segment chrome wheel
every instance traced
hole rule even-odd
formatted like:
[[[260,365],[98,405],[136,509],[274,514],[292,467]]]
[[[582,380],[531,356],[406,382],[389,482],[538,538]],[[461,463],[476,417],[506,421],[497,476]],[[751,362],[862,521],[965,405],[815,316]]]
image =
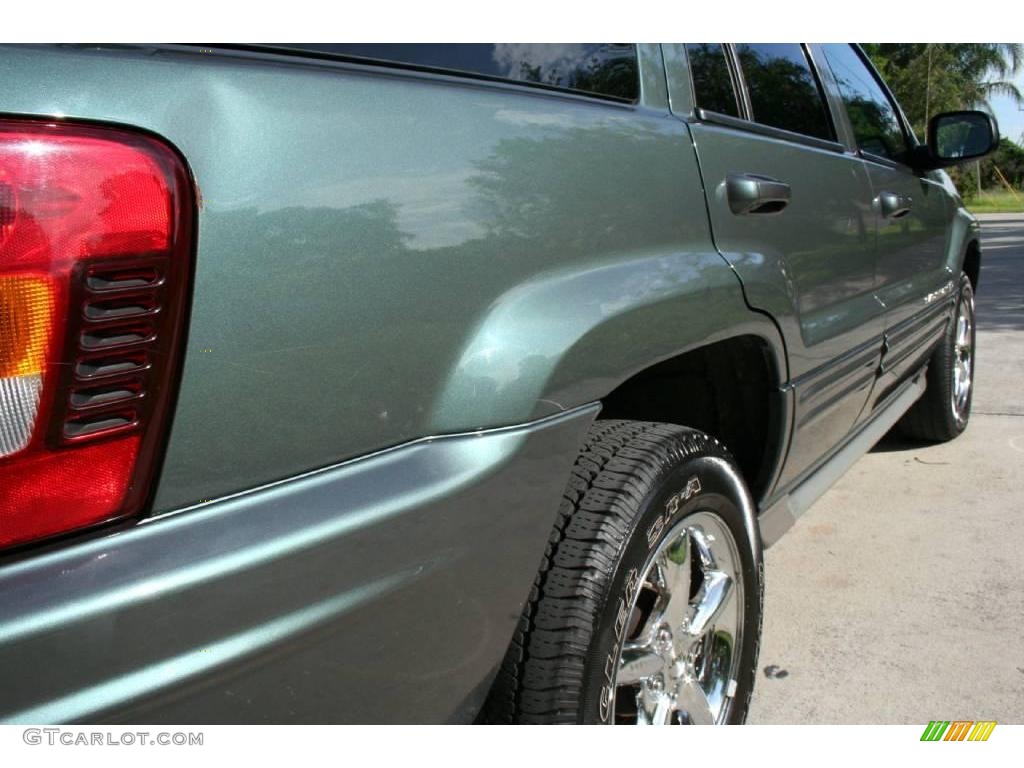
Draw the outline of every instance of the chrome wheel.
[[[673,527],[648,560],[628,618],[614,680],[614,722],[632,724],[713,724],[726,722],[736,689],[743,623],[743,585],[737,544],[722,519],[710,512],[695,512]]]
[[[973,346],[974,302],[973,293],[970,285],[965,283],[958,307],[956,322],[955,342],[952,371],[953,379],[951,394],[951,404],[954,417],[960,422],[965,421],[967,417],[973,376]]]

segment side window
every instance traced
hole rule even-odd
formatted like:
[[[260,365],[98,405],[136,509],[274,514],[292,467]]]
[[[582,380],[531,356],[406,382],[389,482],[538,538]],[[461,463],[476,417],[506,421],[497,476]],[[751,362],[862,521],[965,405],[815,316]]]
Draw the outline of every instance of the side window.
[[[822,91],[800,44],[741,44],[736,46],[741,69],[749,92],[754,122],[826,140],[834,140],[835,136]]]
[[[873,74],[864,63],[854,48],[846,44],[827,44],[822,46],[827,61],[837,82],[840,93],[848,114],[858,146],[863,152],[901,162],[906,156],[908,145],[895,110]]]
[[[627,101],[635,101],[639,95],[639,80],[636,45],[623,43],[561,44],[329,44],[282,44],[275,47],[369,59],[376,63],[425,67],[577,91]]]
[[[699,108],[739,118],[739,112],[734,85],[723,44],[692,43],[685,46],[695,93],[696,104]]]

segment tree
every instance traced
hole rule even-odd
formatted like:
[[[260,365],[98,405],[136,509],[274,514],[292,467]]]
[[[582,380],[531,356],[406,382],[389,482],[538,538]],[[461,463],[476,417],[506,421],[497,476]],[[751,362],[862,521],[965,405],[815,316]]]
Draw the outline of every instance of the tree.
[[[989,99],[996,95],[1006,96],[1019,105],[1024,104],[1024,97],[1012,80],[1024,64],[1024,43],[883,43],[879,44],[864,44],[864,48],[891,88],[918,135],[923,137],[929,117],[939,112],[960,109],[982,108],[990,110]]]
[[[1019,106],[1024,104],[1024,96],[1012,80],[1024,64],[1024,43],[884,43],[880,44],[863,44],[864,49],[889,85],[918,136],[924,138],[929,118],[942,111],[979,108],[992,112],[989,99],[996,95],[1007,96]],[[998,185],[993,164],[1006,174],[1004,163],[1011,168],[1011,183],[1019,183],[1016,169],[1018,146],[1004,138],[995,155],[980,163],[948,169],[960,190],[970,194],[978,187],[978,172],[984,185]]]
[[[1004,137],[995,152],[980,163],[983,184],[988,187],[1002,187],[1002,182],[997,175],[995,168],[999,171],[1009,184],[1018,189],[1024,188],[1024,149],[1009,139]]]

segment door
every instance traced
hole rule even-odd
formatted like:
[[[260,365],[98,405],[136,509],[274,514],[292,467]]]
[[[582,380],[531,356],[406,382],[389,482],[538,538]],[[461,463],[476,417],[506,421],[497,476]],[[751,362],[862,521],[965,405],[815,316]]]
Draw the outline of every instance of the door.
[[[829,44],[820,46],[843,103],[852,137],[865,163],[873,194],[873,225],[876,231],[877,297],[885,307],[885,354],[880,367],[882,374],[871,397],[872,407],[886,398],[905,377],[918,369],[933,342],[940,338],[955,295],[953,277],[947,266],[947,240],[952,207],[939,175],[916,174],[907,163],[911,143],[897,107],[871,67],[856,48],[846,44]],[[872,409],[866,408],[861,418],[868,418]]]
[[[779,488],[802,475],[846,437],[865,404],[874,381],[882,348],[883,310],[876,297],[873,192],[864,162],[838,142],[829,109],[804,47],[797,44],[738,45],[732,51],[719,45],[687,44],[696,105],[691,128],[703,176],[716,246],[740,276],[749,305],[773,315],[783,332],[790,363],[788,386],[794,393],[794,423],[789,454],[779,482]]]

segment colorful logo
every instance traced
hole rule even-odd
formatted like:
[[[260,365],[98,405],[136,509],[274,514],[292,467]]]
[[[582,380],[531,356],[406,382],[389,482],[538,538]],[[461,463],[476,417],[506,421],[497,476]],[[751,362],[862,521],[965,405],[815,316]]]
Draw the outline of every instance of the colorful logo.
[[[930,721],[921,737],[920,741],[987,741],[997,723],[996,721]]]

